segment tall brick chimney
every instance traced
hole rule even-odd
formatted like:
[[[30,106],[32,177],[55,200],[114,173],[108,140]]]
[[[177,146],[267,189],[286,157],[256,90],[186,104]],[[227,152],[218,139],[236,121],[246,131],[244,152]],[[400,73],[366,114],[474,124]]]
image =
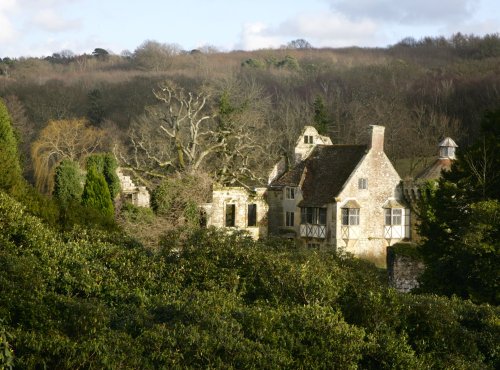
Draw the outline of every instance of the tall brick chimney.
[[[384,135],[385,127],[383,126],[374,125],[370,125],[368,129],[369,133],[369,143],[368,141],[369,148],[375,150],[373,151],[382,152],[384,151]]]

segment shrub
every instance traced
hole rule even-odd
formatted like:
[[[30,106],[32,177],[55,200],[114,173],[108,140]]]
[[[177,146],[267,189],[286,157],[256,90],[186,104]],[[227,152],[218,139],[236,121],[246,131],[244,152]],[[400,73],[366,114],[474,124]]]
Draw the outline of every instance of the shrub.
[[[87,173],[85,185],[82,196],[82,204],[88,207],[95,209],[100,212],[103,216],[111,218],[114,216],[114,209],[108,186],[103,175],[97,171],[96,167],[93,165]]]
[[[77,163],[67,159],[64,159],[56,168],[55,175],[53,196],[60,201],[62,205],[67,205],[71,202],[80,202],[83,190],[82,182],[82,178],[79,167]]]

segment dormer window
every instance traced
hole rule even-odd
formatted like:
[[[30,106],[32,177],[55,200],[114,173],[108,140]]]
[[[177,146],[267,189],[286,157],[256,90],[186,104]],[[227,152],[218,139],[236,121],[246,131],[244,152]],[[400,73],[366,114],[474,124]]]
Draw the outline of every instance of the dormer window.
[[[304,138],[304,143],[307,144],[313,144],[313,136],[311,135],[305,135]]]

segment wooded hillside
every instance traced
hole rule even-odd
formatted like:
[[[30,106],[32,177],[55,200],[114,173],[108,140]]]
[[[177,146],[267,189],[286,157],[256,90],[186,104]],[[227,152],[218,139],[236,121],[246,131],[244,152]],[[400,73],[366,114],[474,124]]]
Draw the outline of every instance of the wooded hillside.
[[[67,50],[45,58],[21,58],[14,60],[4,57],[0,63],[0,96],[4,98],[23,144],[22,149],[29,174],[32,178],[30,147],[50,121],[86,118],[91,125],[105,134],[99,149],[105,151],[120,150],[123,160],[131,160],[130,151],[138,148],[138,135],[149,145],[155,135],[148,127],[161,109],[161,101],[154,93],[165,80],[184,91],[207,97],[204,110],[220,133],[230,131],[237,141],[219,137],[216,142],[225,141],[222,149],[203,159],[202,168],[223,182],[232,176],[262,179],[272,163],[284,153],[290,154],[299,130],[306,124],[320,125],[335,143],[358,143],[367,124],[380,124],[386,127],[386,151],[392,160],[407,159],[402,175],[414,173],[424,159],[435,154],[438,140],[445,135],[453,137],[461,147],[467,146],[478,136],[480,119],[486,110],[495,108],[500,103],[500,38],[498,34],[481,37],[457,34],[450,38],[405,39],[391,47],[383,49],[315,49],[292,44],[290,48],[249,52],[237,51],[224,53],[209,49],[185,52],[172,45],[146,41],[133,52],[116,55],[97,47],[90,55],[75,55]],[[236,174],[234,169],[244,167],[250,171],[245,174]],[[176,169],[165,165],[160,171],[164,174]],[[251,149],[241,147],[240,142],[251,145]],[[222,167],[225,173],[215,173]]]

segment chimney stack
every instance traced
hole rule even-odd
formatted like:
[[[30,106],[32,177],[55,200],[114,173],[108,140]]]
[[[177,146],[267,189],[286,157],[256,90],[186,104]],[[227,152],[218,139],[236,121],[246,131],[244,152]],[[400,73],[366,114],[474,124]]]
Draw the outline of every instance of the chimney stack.
[[[384,150],[384,135],[385,127],[383,126],[374,125],[370,125],[368,131],[369,129],[369,142],[368,144],[370,149],[372,149],[375,151],[379,152],[383,152]]]

